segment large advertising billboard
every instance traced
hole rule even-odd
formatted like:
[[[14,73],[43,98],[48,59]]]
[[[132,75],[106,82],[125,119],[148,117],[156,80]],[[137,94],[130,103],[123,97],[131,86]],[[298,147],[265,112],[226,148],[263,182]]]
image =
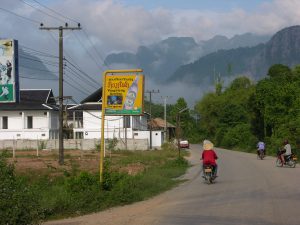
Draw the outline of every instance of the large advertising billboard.
[[[110,115],[139,115],[143,114],[144,85],[144,75],[127,74],[125,75],[106,75],[105,80],[105,114]]]
[[[19,100],[19,87],[18,64],[18,44],[16,40],[8,39],[0,40],[0,103],[5,103],[18,102]]]

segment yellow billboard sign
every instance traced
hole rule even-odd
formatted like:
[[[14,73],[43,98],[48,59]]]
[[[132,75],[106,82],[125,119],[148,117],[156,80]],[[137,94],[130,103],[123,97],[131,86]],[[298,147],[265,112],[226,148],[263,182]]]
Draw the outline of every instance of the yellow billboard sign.
[[[115,75],[105,75],[105,100],[104,98],[105,105],[105,114],[110,115],[139,115],[143,114],[144,85],[144,75],[139,75],[133,74]]]

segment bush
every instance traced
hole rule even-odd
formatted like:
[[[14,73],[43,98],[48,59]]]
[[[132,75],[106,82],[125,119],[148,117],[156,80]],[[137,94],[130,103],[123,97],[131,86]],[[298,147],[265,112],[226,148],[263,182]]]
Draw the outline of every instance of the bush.
[[[4,158],[5,157],[0,156],[0,218],[1,224],[38,224],[43,214],[42,212],[36,196],[26,183],[24,179],[16,176],[14,172],[14,166],[8,165]]]
[[[258,140],[257,139],[250,131],[250,125],[248,124],[239,124],[232,128],[229,128],[225,134],[221,143],[222,146],[228,148],[236,148],[244,150],[249,151],[253,150]]]

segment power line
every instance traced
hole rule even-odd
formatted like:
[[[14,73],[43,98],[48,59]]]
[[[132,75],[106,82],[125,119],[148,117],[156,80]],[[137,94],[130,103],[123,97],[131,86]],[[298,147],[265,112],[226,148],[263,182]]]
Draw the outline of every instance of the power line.
[[[98,68],[101,70],[101,68],[97,62],[97,61],[92,55],[86,47],[82,42],[79,37],[75,34],[73,34],[82,47],[83,47],[89,56]]]
[[[82,70],[72,63],[67,59],[65,57],[65,61],[66,61],[80,72],[87,76],[87,78],[89,78],[92,82],[97,83],[99,82],[95,80],[86,73],[82,71]]]
[[[63,18],[67,19],[74,22],[78,24],[80,24],[79,22],[74,20],[74,19],[67,17],[64,15],[50,8],[36,0],[31,0],[33,1],[40,5],[41,6],[56,14]]]
[[[35,52],[36,55],[36,53],[45,54],[43,55],[51,57],[56,58],[60,58],[58,56],[47,53],[42,51],[36,50],[32,48],[22,45],[18,45],[25,49]]]
[[[19,77],[26,79],[41,80],[51,80],[56,81],[59,79],[57,78],[53,79],[45,78],[41,78],[31,77],[25,76],[21,74],[19,74]]]
[[[62,20],[54,16],[43,11],[37,7],[34,6],[23,0],[18,0],[21,2],[22,2],[27,5],[30,6],[30,7],[35,9],[41,13],[45,14],[46,15],[59,21],[64,23],[65,21]]]
[[[78,78],[82,80],[82,76],[75,71],[71,68],[67,67],[64,68],[68,71],[68,72],[72,74]],[[91,81],[84,79],[86,80],[83,80],[85,83],[94,88],[98,88],[96,84],[95,86],[95,83],[89,82]]]
[[[83,90],[81,91],[87,95],[89,95],[88,92],[89,94],[89,90],[88,90],[82,86],[83,85],[79,83],[76,79],[72,79],[72,78],[68,73],[64,73],[64,75],[65,75],[70,78],[71,78],[72,82],[73,82],[78,85],[76,86],[82,88],[80,89],[78,88],[77,90]]]
[[[69,59],[70,57],[70,60],[69,60],[66,58],[64,58],[65,61],[69,63],[72,67],[81,73],[80,75],[80,77],[82,73],[83,74],[87,77],[83,77],[87,80],[86,78],[88,78],[90,83],[96,84],[100,83],[94,79],[80,68],[81,67],[79,67],[74,64],[79,64],[76,62],[77,61],[73,59],[70,54],[68,54],[67,50],[64,50],[65,56],[66,54]],[[48,33],[53,41],[56,42],[55,38],[54,37],[51,33]],[[70,69],[71,69],[71,67],[67,67]],[[70,61],[71,59],[72,61],[72,62]]]
[[[48,65],[58,67],[58,63],[49,61],[43,61],[36,59],[24,56],[21,54],[20,53],[20,58],[26,60],[34,61],[37,62]]]
[[[40,24],[40,22],[36,20],[25,17],[11,11],[3,8],[1,6],[0,9],[1,10],[14,15],[21,18],[29,21],[33,23]]]
[[[23,50],[24,53],[30,54],[34,54],[36,56],[37,55],[39,57],[53,58],[58,59],[58,57],[56,56],[45,55],[45,54],[35,52],[31,51],[24,50],[26,51]]]
[[[45,70],[31,67],[27,66],[19,65],[19,67],[26,68],[27,69],[39,71],[44,72],[51,73],[55,74],[59,72],[58,71],[54,72],[56,71]]]
[[[98,57],[102,60],[104,65],[109,68],[110,68],[106,63],[101,54],[98,52],[96,47],[93,48],[98,55]],[[86,36],[92,47],[94,45],[84,29],[83,28],[83,32]]]

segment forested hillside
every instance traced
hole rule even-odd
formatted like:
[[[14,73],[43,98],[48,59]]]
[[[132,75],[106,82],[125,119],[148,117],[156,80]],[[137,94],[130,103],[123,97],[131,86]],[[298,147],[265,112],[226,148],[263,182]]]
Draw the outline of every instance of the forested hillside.
[[[217,82],[215,92],[208,93],[202,99],[198,101],[195,107],[195,111],[200,114],[200,126],[202,139],[209,138],[213,140],[217,146],[240,149],[241,150],[254,151],[257,141],[262,140],[267,143],[267,148],[269,153],[275,153],[286,138],[290,141],[293,149],[297,148],[299,144],[300,124],[300,66],[297,66],[292,69],[282,64],[275,64],[269,68],[268,73],[266,78],[254,84],[249,78],[241,76],[235,79],[228,88],[222,90],[222,81]]]

